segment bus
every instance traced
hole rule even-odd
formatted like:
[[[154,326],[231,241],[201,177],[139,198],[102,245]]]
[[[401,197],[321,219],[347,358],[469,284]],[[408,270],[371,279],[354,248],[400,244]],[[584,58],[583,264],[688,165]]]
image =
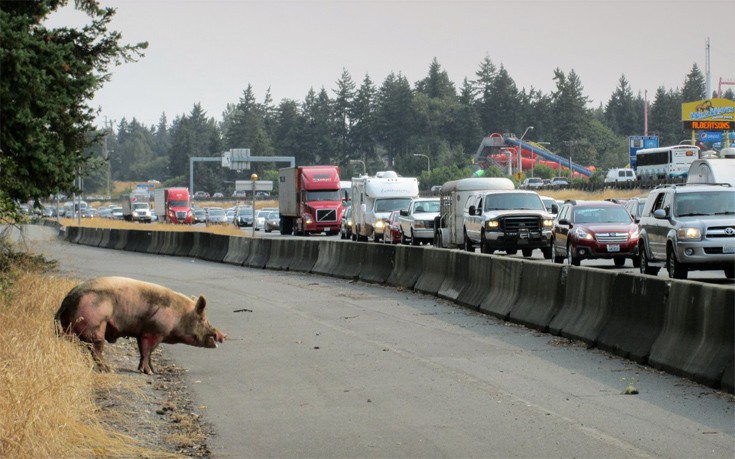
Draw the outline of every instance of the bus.
[[[644,149],[636,151],[636,173],[639,180],[651,180],[673,178],[686,178],[691,164],[694,160],[699,159],[699,147],[690,145],[677,145],[673,146]]]

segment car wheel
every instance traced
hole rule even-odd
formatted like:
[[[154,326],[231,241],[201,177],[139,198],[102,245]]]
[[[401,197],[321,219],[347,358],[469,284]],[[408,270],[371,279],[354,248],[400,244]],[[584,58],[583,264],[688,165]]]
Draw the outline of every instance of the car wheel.
[[[636,256],[632,258],[632,260],[634,268],[640,268],[640,257]]]
[[[400,236],[400,240],[401,244],[408,245],[409,241],[408,240],[405,236],[402,230],[401,229]]]
[[[732,267],[726,268],[724,270],[726,278],[731,279],[735,278],[735,267],[731,266]]]
[[[640,273],[644,274],[656,276],[661,268],[658,267],[653,267],[649,265],[649,260],[647,257],[646,249],[644,244],[639,245],[639,263]]]
[[[435,241],[434,243],[437,248],[444,248],[442,237],[442,233],[440,229],[439,231],[435,232]]]
[[[548,248],[542,248],[541,250],[544,257],[544,259],[549,260],[552,258],[552,248],[550,247],[546,247]]]
[[[489,251],[489,247],[485,238],[485,236],[484,231],[481,235],[480,249],[481,253],[486,253],[484,254],[490,253]]]
[[[534,249],[522,249],[522,255],[527,258],[532,256],[533,250]]]
[[[416,238],[414,234],[413,229],[411,229],[411,240],[410,242],[412,246],[417,246],[419,245],[419,241]]]
[[[464,235],[464,250],[468,252],[474,252],[475,250],[472,243],[468,237],[465,230]]]
[[[569,244],[567,248],[567,263],[572,266],[580,266],[580,259],[575,256],[574,253],[575,251],[572,244]]]
[[[678,261],[674,252],[670,247],[667,251],[667,268],[669,277],[677,279],[686,279],[687,277],[688,271],[687,267]]]
[[[624,266],[626,259],[622,257],[616,257],[615,259],[614,257],[614,262],[615,266],[619,268]]]
[[[517,253],[517,249],[508,249],[507,251],[506,249],[506,254],[511,255],[516,255]]]

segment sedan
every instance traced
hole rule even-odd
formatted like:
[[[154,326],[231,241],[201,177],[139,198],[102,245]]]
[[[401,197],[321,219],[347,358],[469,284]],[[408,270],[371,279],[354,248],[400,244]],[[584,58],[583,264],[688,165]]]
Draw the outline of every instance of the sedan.
[[[265,222],[265,227],[264,232],[270,232],[274,230],[278,231],[280,228],[280,215],[278,211],[272,211],[267,214]]]
[[[552,254],[555,263],[562,263],[565,259],[570,265],[579,266],[583,259],[612,259],[616,267],[622,267],[628,257],[633,260],[634,267],[639,266],[638,249],[639,228],[630,215],[621,204],[608,201],[567,201],[561,208],[553,224],[552,231]]]
[[[228,223],[226,213],[224,209],[216,207],[212,207],[208,209],[207,216],[207,225],[225,225]]]
[[[385,225],[383,231],[383,243],[397,244],[401,242],[401,229],[399,220],[400,214],[400,210],[392,211],[386,220]]]

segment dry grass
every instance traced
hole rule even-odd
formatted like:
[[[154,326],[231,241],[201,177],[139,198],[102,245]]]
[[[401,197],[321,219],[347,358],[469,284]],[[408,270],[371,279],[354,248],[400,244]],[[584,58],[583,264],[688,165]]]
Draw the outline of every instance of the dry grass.
[[[220,225],[205,227],[196,227],[189,225],[175,225],[159,223],[146,224],[101,218],[87,219],[82,219],[80,226],[77,219],[67,219],[63,218],[59,220],[62,226],[77,226],[95,228],[126,229],[144,231],[191,231],[208,232],[218,234],[235,236],[250,237],[251,232],[241,230],[233,225]]]
[[[545,190],[539,191],[539,195],[549,196],[559,200],[575,199],[582,200],[601,200],[613,198],[618,199],[628,199],[637,196],[646,195],[648,193],[637,189],[627,190],[611,189],[594,192],[589,192],[570,189],[563,189],[561,190]]]
[[[22,272],[3,279],[3,288],[0,294],[0,320],[4,326],[0,336],[0,458],[70,457],[163,457],[172,455],[141,447],[133,438],[118,433],[102,420],[104,416],[95,402],[96,392],[121,384],[117,375],[97,373],[87,350],[77,342],[56,337],[53,316],[63,297],[77,282],[73,280],[30,272]]]

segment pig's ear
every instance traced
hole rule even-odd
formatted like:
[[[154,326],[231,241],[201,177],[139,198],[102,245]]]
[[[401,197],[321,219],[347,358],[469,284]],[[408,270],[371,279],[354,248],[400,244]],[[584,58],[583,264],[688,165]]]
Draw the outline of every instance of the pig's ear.
[[[204,296],[200,296],[197,301],[196,303],[195,310],[196,308],[196,313],[200,315],[204,312],[204,309],[206,305],[206,300]]]

